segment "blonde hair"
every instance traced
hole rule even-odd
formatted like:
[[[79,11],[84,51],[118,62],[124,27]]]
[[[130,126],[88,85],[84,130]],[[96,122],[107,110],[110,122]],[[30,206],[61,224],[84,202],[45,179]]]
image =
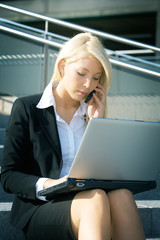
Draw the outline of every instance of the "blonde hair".
[[[109,89],[112,77],[112,70],[111,65],[106,52],[103,46],[98,38],[90,33],[80,33],[75,36],[65,43],[58,55],[55,63],[54,72],[51,81],[54,82],[60,81],[62,77],[61,76],[60,71],[58,67],[59,62],[63,59],[64,61],[69,63],[74,62],[75,62],[80,59],[86,57],[91,56],[97,59],[101,64],[103,68],[103,72],[100,80],[100,84],[106,89],[106,94],[108,90]],[[106,111],[107,109],[107,101],[106,103]]]

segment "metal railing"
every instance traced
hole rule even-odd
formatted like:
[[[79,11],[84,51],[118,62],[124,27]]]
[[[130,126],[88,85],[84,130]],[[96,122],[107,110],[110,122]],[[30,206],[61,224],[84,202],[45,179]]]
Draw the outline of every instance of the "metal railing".
[[[149,49],[135,50],[127,50],[115,51],[109,50],[109,52],[106,48],[106,50],[109,55],[113,55],[123,58],[123,59],[132,60],[135,62],[138,62],[150,65],[156,67],[160,68],[160,64],[153,63],[150,61],[144,60],[140,58],[131,56],[129,55],[130,53],[135,54],[140,54],[153,53],[153,51]],[[18,23],[9,20],[3,19],[5,18],[0,18],[0,20],[2,23],[6,23],[12,26],[14,26],[31,31],[37,33],[44,35],[46,34],[46,32],[44,30],[38,29],[33,27]],[[70,39],[67,37],[62,36],[54,33],[48,32],[47,32],[47,36],[54,37],[52,38],[57,39],[61,41],[66,41]]]
[[[146,44],[141,43],[120,37],[110,34],[99,31],[89,28],[74,24],[53,18],[44,16],[36,13],[6,5],[2,4],[0,4],[0,8],[4,8],[8,10],[31,16],[45,21],[45,30],[37,30],[37,31],[41,31],[42,34],[43,32],[44,38],[36,36],[32,34],[27,33],[13,29],[4,26],[0,26],[0,30],[3,31],[13,34],[42,43],[45,45],[45,55],[47,55],[47,45],[52,46],[57,48],[61,48],[63,44],[48,40],[47,36],[52,34],[48,32],[48,23],[52,23],[60,25],[64,27],[66,27],[81,31],[90,32],[100,37],[105,38],[123,43],[134,46],[139,48],[143,48],[145,51],[152,52],[160,52],[160,48]],[[136,71],[146,74],[148,74],[156,77],[160,77],[160,71],[155,71],[124,62],[113,58],[113,56],[126,58],[134,61],[141,62],[145,64],[154,66],[159,68],[160,66],[159,64],[157,64],[137,58],[123,54],[122,54],[117,51],[113,51],[106,49],[106,50],[109,55],[110,60],[112,64]],[[35,27],[34,29],[30,27],[20,24],[18,25],[29,30],[36,31]],[[63,36],[56,35],[56,37],[62,40],[67,40],[67,38]],[[47,58],[44,59],[45,66],[47,66]],[[45,71],[45,77],[46,75],[46,69]],[[14,23],[17,24],[19,23]]]
[[[123,43],[141,48],[144,48],[159,52],[160,52],[160,48],[146,44],[135,41],[121,37],[111,34],[96,30],[86,27],[71,23],[57,19],[49,17],[32,12],[18,8],[10,6],[4,4],[0,4],[0,8],[4,8],[12,11],[27,15],[34,17],[45,21],[45,31],[48,32],[48,24],[49,22],[52,23],[73,29],[80,31],[87,32],[85,31],[90,32],[100,37],[106,38],[109,39]]]
[[[0,17],[0,22],[5,23],[11,26],[15,26],[20,28],[23,29],[31,31],[35,33],[41,34],[43,34],[41,35],[46,34],[46,30],[45,32],[44,30],[29,26],[16,22],[3,18]],[[63,41],[66,41],[70,39],[67,37],[65,37],[61,35],[49,32],[47,32],[47,36],[49,36],[59,39]]]
[[[9,27],[0,26],[0,30],[14,34],[25,38],[30,39],[34,41],[46,44],[50,46],[58,48],[58,49],[62,47],[63,45],[63,44],[55,42],[35,36],[32,35],[27,33],[24,33],[20,31],[8,28]],[[120,66],[125,68],[130,69],[143,73],[151,75],[156,77],[160,77],[160,73],[140,67],[131,64],[125,63],[121,61],[110,58],[111,63],[115,65]]]

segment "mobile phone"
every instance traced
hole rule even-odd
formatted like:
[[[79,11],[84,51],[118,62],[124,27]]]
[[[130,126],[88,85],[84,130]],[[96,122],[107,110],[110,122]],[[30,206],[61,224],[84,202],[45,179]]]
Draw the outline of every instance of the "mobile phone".
[[[92,94],[96,92],[94,89],[87,97],[85,100],[85,103],[88,103],[92,97],[94,95]]]

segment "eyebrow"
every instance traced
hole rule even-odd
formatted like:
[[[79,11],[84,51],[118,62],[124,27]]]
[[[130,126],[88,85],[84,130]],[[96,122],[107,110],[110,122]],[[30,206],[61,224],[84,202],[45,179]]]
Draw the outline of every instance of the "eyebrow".
[[[89,70],[83,67],[81,68],[89,72]],[[95,75],[98,74],[102,74],[102,72],[99,72],[95,73]]]

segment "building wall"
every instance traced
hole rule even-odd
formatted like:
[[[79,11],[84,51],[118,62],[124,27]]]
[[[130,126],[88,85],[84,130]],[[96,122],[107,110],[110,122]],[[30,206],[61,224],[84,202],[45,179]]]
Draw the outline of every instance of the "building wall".
[[[119,0],[84,0],[78,1],[80,0],[58,0],[60,1],[54,0],[27,0],[15,1],[0,1],[2,3],[3,3],[25,9],[30,11],[34,11],[45,15],[57,18],[63,18],[67,19],[72,18],[87,17],[106,16],[110,16],[122,14],[140,13],[151,12],[157,12],[159,5],[159,0]]]

